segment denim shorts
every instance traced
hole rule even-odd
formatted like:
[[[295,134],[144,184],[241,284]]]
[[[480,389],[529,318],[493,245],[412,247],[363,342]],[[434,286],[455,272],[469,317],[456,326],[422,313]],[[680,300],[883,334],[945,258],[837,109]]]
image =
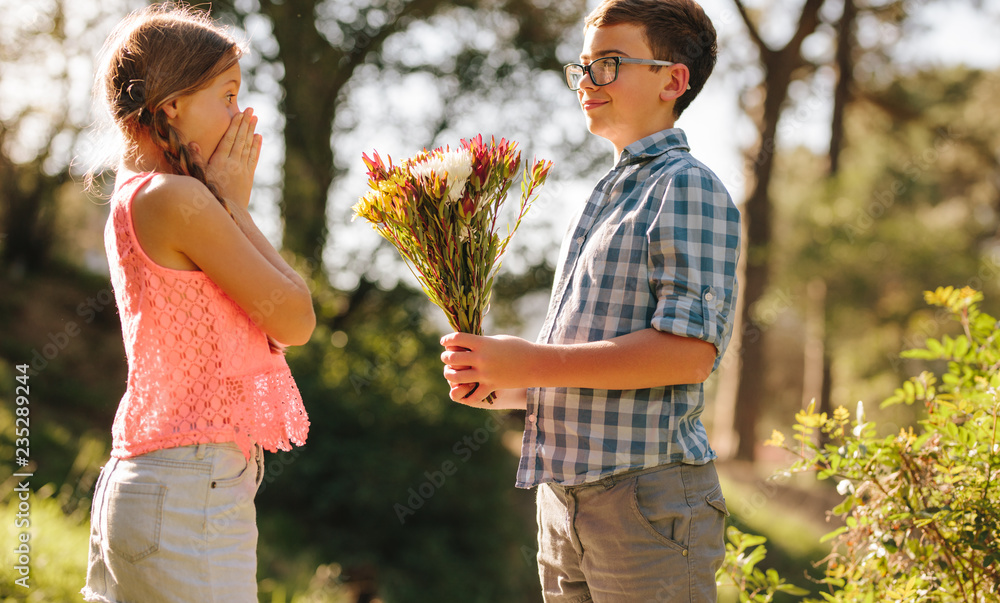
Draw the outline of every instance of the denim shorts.
[[[676,463],[616,475],[591,483],[574,486],[564,486],[548,483],[540,485],[537,492],[538,562],[543,597],[546,603],[714,603],[716,599],[715,573],[724,559],[724,523],[728,513],[713,462],[699,466]]]
[[[127,459],[112,459],[102,469],[95,490],[91,514],[91,531],[87,581],[82,593],[86,601],[114,603],[257,602],[256,561],[257,528],[254,498],[263,476],[263,455],[259,445],[249,462],[234,443],[193,445],[156,451]]]

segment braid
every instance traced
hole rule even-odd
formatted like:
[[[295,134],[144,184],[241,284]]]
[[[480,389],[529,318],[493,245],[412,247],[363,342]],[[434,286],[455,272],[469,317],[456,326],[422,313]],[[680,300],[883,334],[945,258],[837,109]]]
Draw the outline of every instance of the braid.
[[[232,214],[225,199],[221,196],[216,186],[209,181],[203,168],[192,159],[189,147],[181,142],[177,130],[170,125],[166,113],[161,109],[156,109],[153,114],[150,132],[151,138],[162,150],[164,156],[176,174],[191,176],[205,185],[228,213]]]

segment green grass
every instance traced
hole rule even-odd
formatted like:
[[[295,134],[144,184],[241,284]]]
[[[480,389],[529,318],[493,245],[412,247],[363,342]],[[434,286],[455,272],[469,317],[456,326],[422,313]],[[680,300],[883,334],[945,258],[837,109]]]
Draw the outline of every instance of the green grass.
[[[29,506],[26,517],[18,517],[20,500],[12,488],[17,486],[8,482],[3,490],[3,501],[0,505],[0,521],[5,545],[0,550],[0,601],[19,601],[52,603],[82,600],[79,592],[85,582],[89,535],[89,522],[86,513],[78,512],[69,516],[65,515],[58,501],[42,492],[31,492],[26,502]],[[26,534],[30,560],[27,588],[17,584],[16,580],[22,577],[15,568],[18,564],[18,555],[14,548],[21,542],[22,534]],[[27,519],[30,525],[17,528],[17,519]]]

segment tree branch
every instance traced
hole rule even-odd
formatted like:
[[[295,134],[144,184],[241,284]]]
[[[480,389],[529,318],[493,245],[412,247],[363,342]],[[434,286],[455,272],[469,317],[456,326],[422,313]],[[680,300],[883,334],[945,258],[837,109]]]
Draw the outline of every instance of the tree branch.
[[[762,54],[771,54],[773,51],[760,36],[757,26],[752,20],[742,0],[733,0],[752,40]]]
[[[789,51],[798,54],[804,39],[813,33],[819,25],[819,11],[825,0],[806,0],[804,5],[802,11],[796,31],[793,36],[782,50],[782,52]]]
[[[837,66],[838,78],[834,93],[834,101],[833,114],[831,122],[831,135],[828,155],[829,159],[828,172],[832,175],[838,174],[840,163],[840,156],[844,145],[845,133],[845,117],[846,109],[851,100],[854,64],[853,55],[855,43],[854,27],[857,11],[855,0],[844,0],[844,7],[837,31],[837,44],[835,61]]]

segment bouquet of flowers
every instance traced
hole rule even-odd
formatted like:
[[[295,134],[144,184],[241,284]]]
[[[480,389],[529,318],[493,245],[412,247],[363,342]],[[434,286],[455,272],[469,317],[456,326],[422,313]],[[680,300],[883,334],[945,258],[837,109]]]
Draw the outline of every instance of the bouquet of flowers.
[[[521,162],[516,142],[491,138],[487,144],[480,135],[470,140],[462,140],[459,148],[453,151],[448,147],[422,152],[398,165],[383,161],[377,152],[362,157],[368,169],[370,191],[354,207],[355,216],[368,220],[377,232],[396,247],[430,299],[446,313],[450,324],[456,331],[482,335],[482,318],[488,308],[493,282],[507,245],[533,200],[537,189],[545,180],[552,165],[550,161],[535,160],[523,170],[519,211],[513,224],[504,237],[498,233],[498,217]]]

